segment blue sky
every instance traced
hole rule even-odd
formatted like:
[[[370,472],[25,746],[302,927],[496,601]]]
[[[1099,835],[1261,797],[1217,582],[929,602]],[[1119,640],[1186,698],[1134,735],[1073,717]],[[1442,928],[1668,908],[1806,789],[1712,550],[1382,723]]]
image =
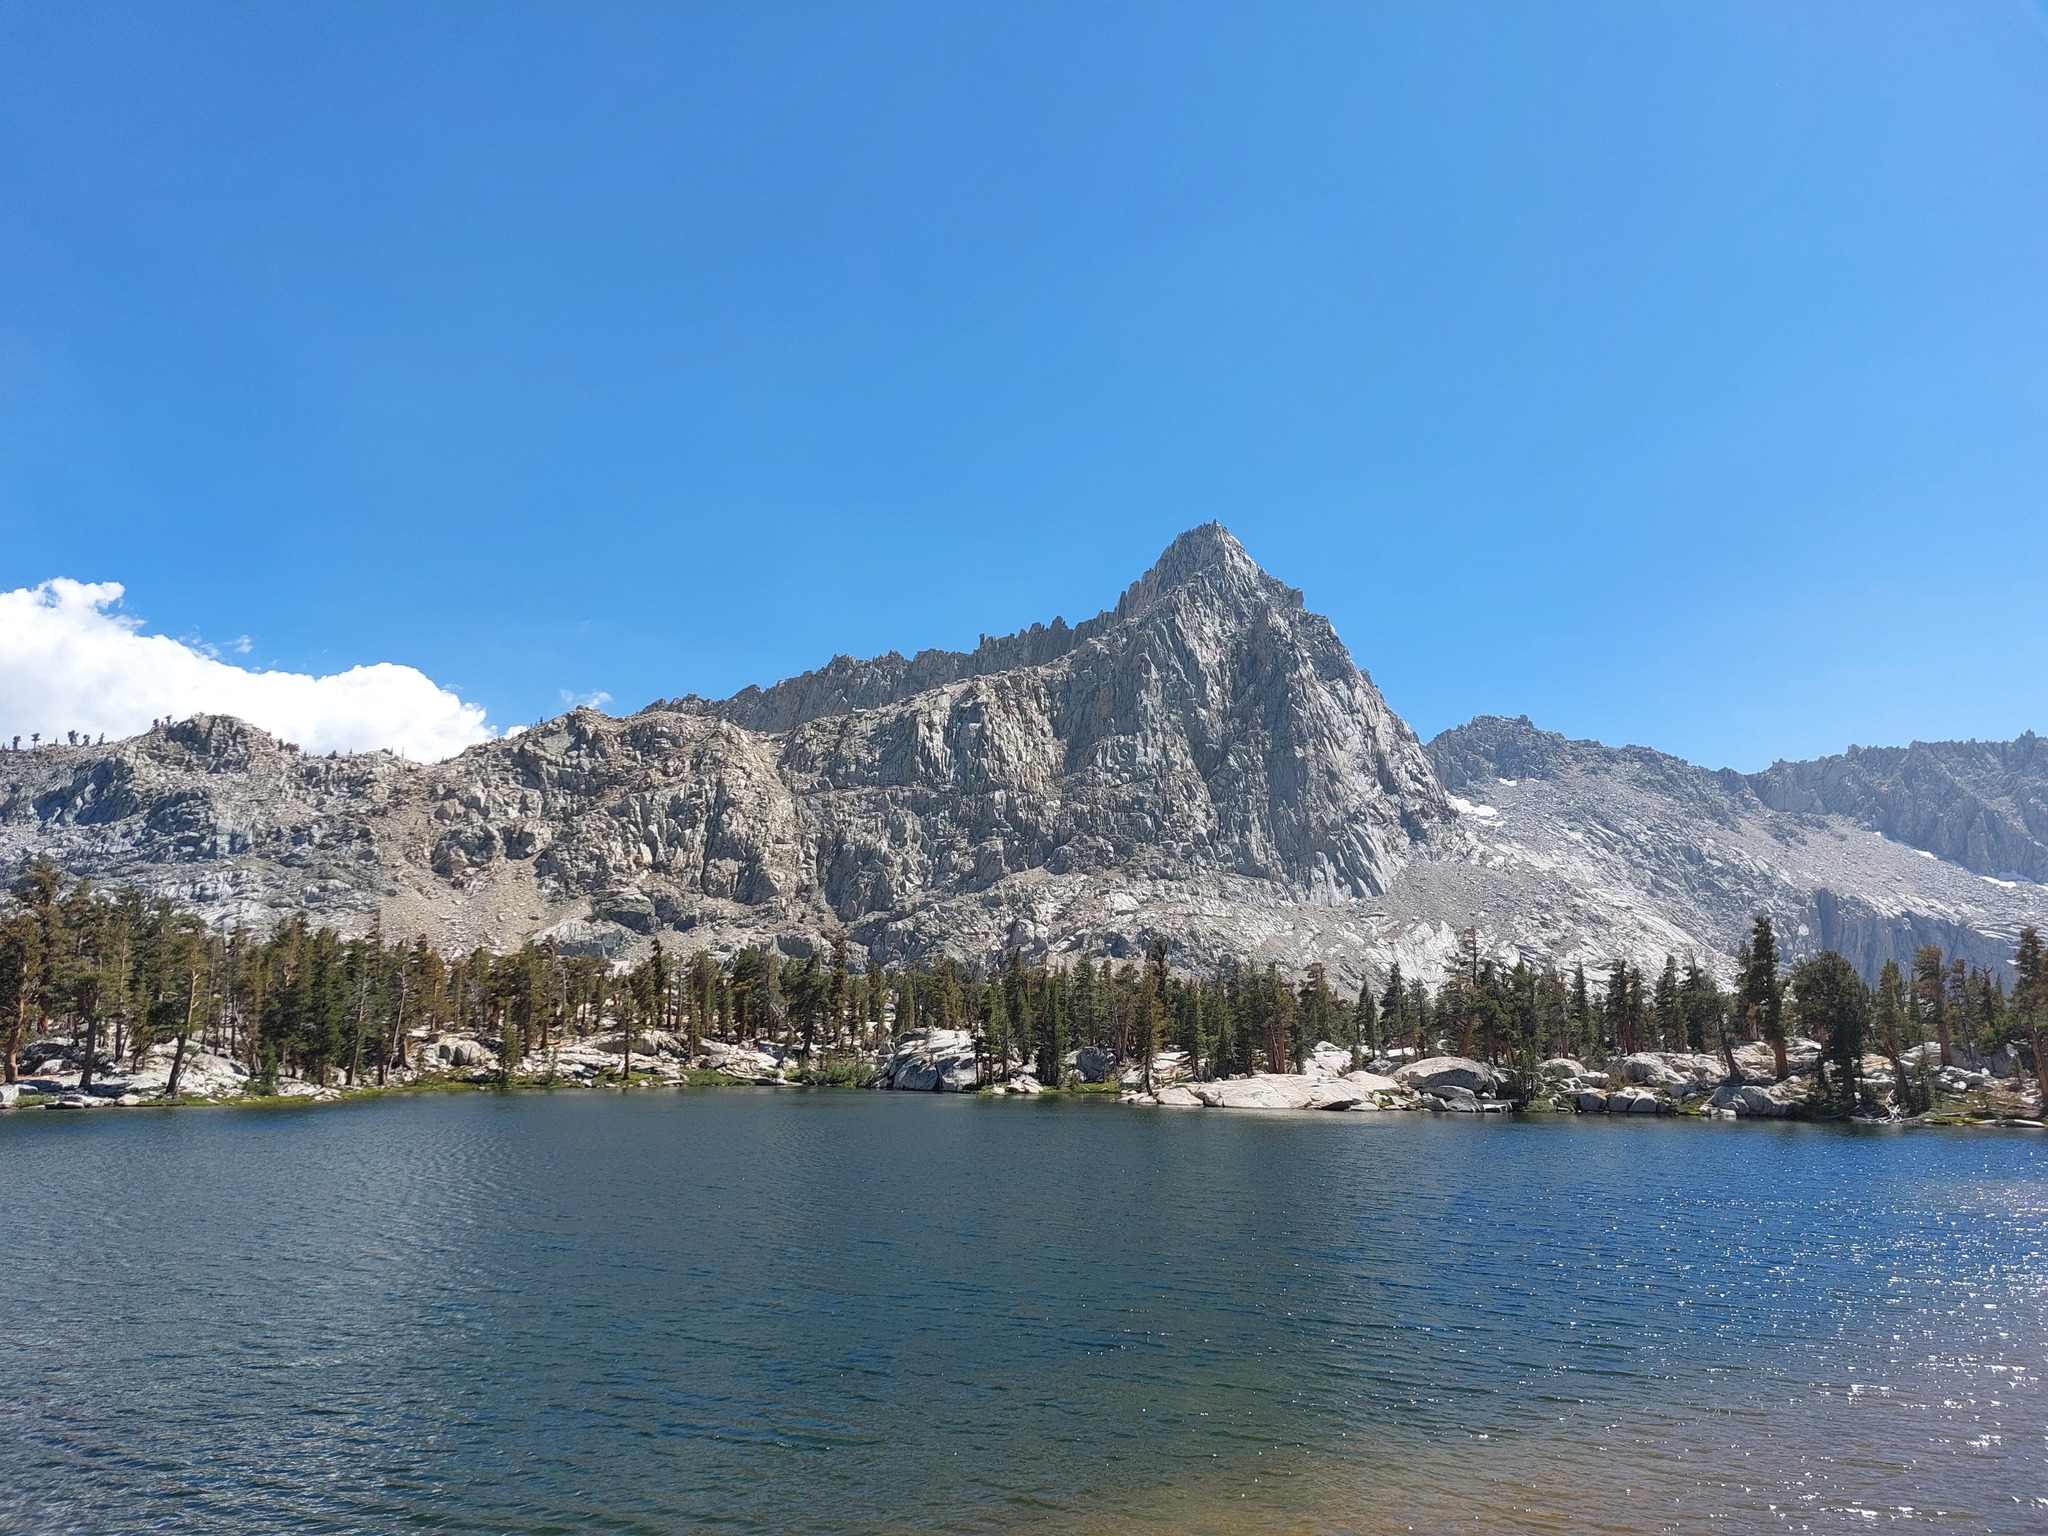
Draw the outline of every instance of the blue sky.
[[[1484,711],[1746,768],[1862,743],[2048,729],[2048,24],[2032,4],[1200,5],[6,4],[0,16],[0,588],[115,581],[151,631],[213,643],[238,664],[325,673],[376,661],[412,665],[512,726],[601,689],[617,708],[771,680],[847,652],[941,646],[1107,605],[1179,529],[1215,517],[1327,614],[1399,710],[1425,735]]]

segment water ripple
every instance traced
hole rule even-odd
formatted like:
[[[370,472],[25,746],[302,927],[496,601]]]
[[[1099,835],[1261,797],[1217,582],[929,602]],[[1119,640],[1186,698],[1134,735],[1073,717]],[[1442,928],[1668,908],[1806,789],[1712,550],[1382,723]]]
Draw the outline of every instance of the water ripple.
[[[0,1122],[10,1347],[0,1353],[0,1530],[878,1531],[1620,1531],[1925,1529],[2035,1531],[2048,1524],[2048,1187],[2034,1142],[1963,1134],[1869,1135],[1802,1128],[1135,1113],[1100,1106],[875,1095],[701,1093],[428,1098],[304,1111],[12,1117]]]

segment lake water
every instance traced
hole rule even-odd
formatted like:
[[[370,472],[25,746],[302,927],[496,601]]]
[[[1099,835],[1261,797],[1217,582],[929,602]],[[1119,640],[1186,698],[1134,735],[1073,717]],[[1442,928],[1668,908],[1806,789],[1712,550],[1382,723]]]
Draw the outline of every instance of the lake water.
[[[1864,1133],[1761,1124],[1147,1111],[1097,1104],[862,1093],[725,1090],[681,1093],[453,1095],[307,1109],[15,1114],[0,1121],[0,1529],[23,1530],[587,1532],[1270,1531],[2048,1530],[2048,1146],[2028,1133]]]

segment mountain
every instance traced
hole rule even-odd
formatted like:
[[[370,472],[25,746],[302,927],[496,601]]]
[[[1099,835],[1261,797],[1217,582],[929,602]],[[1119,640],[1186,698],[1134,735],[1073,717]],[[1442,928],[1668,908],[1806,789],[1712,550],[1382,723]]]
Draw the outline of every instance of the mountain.
[[[1855,753],[1856,770],[1785,763],[1752,778],[1700,769],[1648,750],[1567,741],[1519,721],[1481,719],[1421,745],[1320,617],[1213,523],[1182,535],[1112,609],[1073,627],[1057,621],[960,651],[852,660],[722,700],[668,699],[622,719],[584,709],[425,767],[382,754],[310,759],[238,720],[200,716],[112,745],[0,754],[0,870],[47,855],[74,872],[183,899],[217,920],[265,925],[298,908],[339,927],[426,933],[442,946],[505,945],[543,932],[563,945],[618,955],[662,933],[684,947],[778,940],[794,952],[837,932],[889,959],[943,948],[986,961],[1007,948],[1130,956],[1164,936],[1186,966],[1236,957],[1293,970],[1320,959],[1347,985],[1395,960],[1433,974],[1468,922],[1490,950],[1586,964],[1691,951],[1722,967],[1752,912],[1771,910],[1798,949],[1837,946],[1867,967],[1929,941],[1982,960],[2003,959],[2021,922],[2048,920],[2048,891],[2023,872],[2048,781],[2033,737],[2000,748],[1908,749],[1899,763]]]
[[[1524,943],[1560,958],[1585,956],[1581,935],[1605,932],[1609,951],[1644,955],[1699,953],[1703,959],[1728,956],[1756,912],[1770,913],[1789,954],[1836,949],[1873,976],[1886,959],[1909,960],[1915,947],[1930,943],[1987,967],[2007,964],[2019,927],[2048,918],[2048,887],[1985,875],[1851,815],[1777,804],[1787,769],[1815,766],[1779,764],[1763,776],[1708,770],[1649,749],[1568,740],[1519,720],[1484,717],[1433,738],[1428,749],[1441,781],[1482,828],[1478,877],[1453,865],[1421,874],[1421,907],[1453,911],[1461,900],[1508,917]]]

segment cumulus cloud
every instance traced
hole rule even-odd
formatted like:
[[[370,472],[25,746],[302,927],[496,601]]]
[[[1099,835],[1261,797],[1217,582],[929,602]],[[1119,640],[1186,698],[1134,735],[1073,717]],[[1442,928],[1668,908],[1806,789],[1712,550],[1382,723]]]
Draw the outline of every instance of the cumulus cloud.
[[[40,732],[45,741],[64,740],[68,731],[119,738],[147,729],[154,718],[209,713],[233,714],[310,752],[389,750],[419,761],[438,761],[493,735],[482,707],[465,702],[412,667],[381,663],[326,676],[246,669],[222,660],[204,648],[165,636],[142,634],[140,620],[115,611],[125,591],[120,582],[87,583],[61,578],[0,594],[0,738]]]

